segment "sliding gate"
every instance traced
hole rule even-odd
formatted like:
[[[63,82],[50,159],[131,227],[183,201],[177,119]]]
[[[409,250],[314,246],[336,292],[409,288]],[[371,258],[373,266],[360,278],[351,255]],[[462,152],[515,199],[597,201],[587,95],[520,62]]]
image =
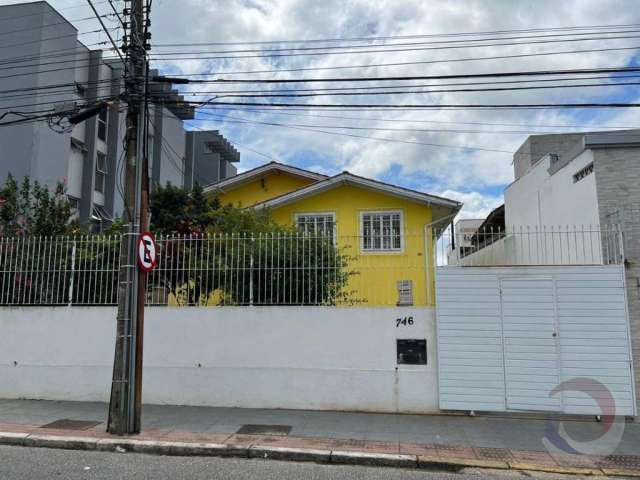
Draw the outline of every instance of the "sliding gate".
[[[439,388],[440,409],[447,410],[505,411],[546,411],[600,415],[602,411],[597,402],[613,397],[617,415],[636,415],[623,267],[616,265],[601,266],[515,267],[440,267],[436,273]],[[553,392],[562,382],[568,382],[566,387]]]

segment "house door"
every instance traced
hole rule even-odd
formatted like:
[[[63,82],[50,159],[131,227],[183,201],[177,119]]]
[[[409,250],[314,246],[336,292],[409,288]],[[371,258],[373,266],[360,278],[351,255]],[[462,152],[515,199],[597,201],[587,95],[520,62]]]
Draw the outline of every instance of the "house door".
[[[562,411],[561,394],[550,398],[549,393],[560,383],[559,368],[559,347],[554,282],[552,278],[530,277],[526,278],[502,277],[500,281],[500,295],[502,326],[506,409],[513,410]]]

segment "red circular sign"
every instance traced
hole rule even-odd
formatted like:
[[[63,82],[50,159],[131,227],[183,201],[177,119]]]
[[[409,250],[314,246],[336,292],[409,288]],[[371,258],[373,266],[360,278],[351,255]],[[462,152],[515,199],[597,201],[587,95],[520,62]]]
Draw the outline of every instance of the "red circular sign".
[[[140,269],[148,273],[152,271],[157,265],[157,248],[154,236],[149,232],[144,232],[139,235],[137,250],[138,262]]]

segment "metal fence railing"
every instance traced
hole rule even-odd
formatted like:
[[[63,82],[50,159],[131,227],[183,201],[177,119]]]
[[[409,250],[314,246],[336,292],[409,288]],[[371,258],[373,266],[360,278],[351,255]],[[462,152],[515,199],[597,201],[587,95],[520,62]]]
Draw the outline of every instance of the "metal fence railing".
[[[249,305],[430,306],[434,304],[433,265],[489,266],[494,265],[579,265],[620,264],[624,259],[623,235],[619,228],[549,228],[513,228],[506,231],[488,230],[452,237],[450,230],[409,233],[385,229],[373,230],[366,236],[313,235],[308,233],[220,234],[189,236],[157,236],[157,267],[147,276],[147,305],[202,306]],[[0,305],[116,305],[121,236],[90,235],[82,236],[0,238]]]
[[[60,236],[58,237],[32,237],[0,238],[0,305],[107,305],[116,303],[118,262],[120,243],[120,236]]]
[[[450,229],[443,231],[438,240],[436,261],[438,265],[483,266],[540,265],[600,265],[619,264],[624,261],[624,236],[622,230],[616,225],[604,227],[578,226],[513,226],[506,229],[482,229],[472,234],[452,234]]]
[[[401,249],[393,235],[380,234],[369,246],[360,236],[329,236],[290,232],[269,234],[224,234],[189,236],[174,235],[157,237],[157,267],[147,276],[147,305],[202,306],[245,305],[426,305],[429,301],[426,292],[426,264],[432,253],[425,253],[425,234],[403,235]],[[0,238],[0,305],[117,305],[117,281],[119,265],[120,237],[95,235],[76,237],[42,237]]]

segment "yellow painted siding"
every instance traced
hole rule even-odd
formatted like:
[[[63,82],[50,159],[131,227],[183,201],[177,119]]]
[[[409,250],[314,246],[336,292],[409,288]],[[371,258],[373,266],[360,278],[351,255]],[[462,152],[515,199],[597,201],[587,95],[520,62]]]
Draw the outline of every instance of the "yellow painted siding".
[[[414,305],[422,306],[434,304],[434,287],[433,244],[425,242],[424,227],[431,222],[432,214],[430,207],[392,196],[353,186],[341,186],[278,208],[272,211],[275,220],[284,225],[294,224],[295,215],[302,213],[326,213],[331,212],[335,213],[338,245],[347,255],[355,257],[349,266],[359,273],[350,279],[349,290],[354,291],[353,297],[373,306],[382,305],[396,305],[398,299],[397,280],[412,280]],[[360,215],[362,211],[398,210],[402,212],[403,218],[404,250],[397,253],[378,253],[360,252]],[[427,294],[427,282],[431,285]],[[429,258],[429,269],[425,267]]]
[[[223,205],[232,204],[238,207],[245,207],[252,206],[258,203],[293,191],[315,182],[313,180],[296,176],[280,171],[274,171],[266,174],[261,178],[255,180],[249,183],[246,183],[228,191],[217,195]]]

